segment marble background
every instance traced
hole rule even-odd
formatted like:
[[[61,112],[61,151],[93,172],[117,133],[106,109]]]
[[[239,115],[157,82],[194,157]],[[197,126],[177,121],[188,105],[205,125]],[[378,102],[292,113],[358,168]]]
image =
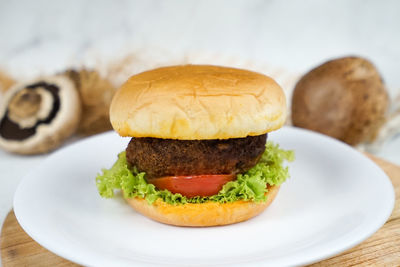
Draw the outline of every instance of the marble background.
[[[114,61],[130,53],[135,53],[140,59],[132,72],[151,66],[183,62],[202,63],[215,63],[247,66],[270,71],[278,69],[295,77],[328,59],[346,55],[360,55],[368,58],[376,64],[386,82],[391,97],[395,98],[400,92],[400,1],[344,0],[334,1],[320,0],[288,1],[235,0],[225,1],[176,1],[171,0],[161,1],[113,1],[109,0],[99,1],[82,0],[54,1],[37,0],[33,1],[10,1],[0,0],[0,68],[8,72],[18,80],[61,71],[74,66],[94,66]],[[20,157],[0,151],[0,224],[12,206],[12,197],[19,181],[29,170],[41,162],[46,156]],[[379,155],[400,164],[400,140],[385,146]]]

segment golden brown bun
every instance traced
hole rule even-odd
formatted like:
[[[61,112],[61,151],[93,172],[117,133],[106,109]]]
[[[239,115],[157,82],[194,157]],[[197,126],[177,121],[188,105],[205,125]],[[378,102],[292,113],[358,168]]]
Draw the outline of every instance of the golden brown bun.
[[[260,135],[280,128],[284,123],[286,116],[286,102],[283,90],[274,80],[264,75],[249,71],[224,67],[201,65],[184,65],[160,68],[141,73],[130,78],[117,92],[112,101],[110,109],[110,118],[112,126],[121,136],[142,137],[151,137],[186,140],[207,139],[224,139]]]
[[[152,219],[169,225],[199,227],[225,225],[241,222],[257,216],[269,206],[276,196],[279,190],[279,186],[273,186],[269,188],[267,201],[258,203],[250,201],[244,201],[242,200],[223,204],[215,202],[209,202],[198,204],[194,204],[190,203],[182,205],[171,205],[159,199],[150,206],[145,199],[137,198],[125,199],[135,210]]]

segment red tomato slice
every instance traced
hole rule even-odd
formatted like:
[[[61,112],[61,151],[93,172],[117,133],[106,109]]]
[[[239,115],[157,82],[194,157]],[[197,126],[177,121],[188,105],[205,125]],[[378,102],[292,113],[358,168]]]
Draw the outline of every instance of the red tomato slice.
[[[148,179],[148,182],[154,184],[157,188],[161,190],[166,189],[173,193],[179,193],[189,198],[197,196],[211,196],[217,194],[222,188],[224,184],[234,179],[235,175],[231,174],[225,175],[226,174],[216,175],[202,175],[180,176],[170,176],[152,179]]]

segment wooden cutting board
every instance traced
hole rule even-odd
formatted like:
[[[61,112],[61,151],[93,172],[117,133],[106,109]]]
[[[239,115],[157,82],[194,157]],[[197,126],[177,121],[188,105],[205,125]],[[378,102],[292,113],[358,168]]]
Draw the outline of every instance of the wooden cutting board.
[[[339,255],[310,266],[352,266],[356,265],[361,266],[400,266],[400,167],[380,159],[370,156],[387,174],[391,179],[395,189],[396,195],[396,200],[395,207],[391,216],[383,227],[372,236],[361,244]],[[3,225],[1,235],[1,251],[2,263],[4,267],[15,266],[79,266],[75,264],[57,256],[39,245],[28,236],[19,225],[16,219],[13,210],[8,215]]]

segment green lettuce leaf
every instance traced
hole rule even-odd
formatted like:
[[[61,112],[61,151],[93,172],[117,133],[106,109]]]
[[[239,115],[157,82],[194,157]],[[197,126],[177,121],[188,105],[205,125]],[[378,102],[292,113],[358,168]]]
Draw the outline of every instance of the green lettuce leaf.
[[[201,203],[209,201],[213,201],[222,203],[231,202],[238,200],[249,200],[257,202],[266,201],[267,185],[281,185],[289,176],[288,166],[284,166],[284,161],[294,161],[294,152],[280,149],[279,145],[269,141],[266,145],[266,149],[260,160],[255,166],[245,173],[237,175],[237,179],[225,184],[218,194],[208,197],[198,197],[188,198],[179,194],[174,194],[167,190],[157,190],[154,185],[147,183],[145,178],[146,174],[138,171],[135,167],[132,168],[128,165],[125,152],[121,152],[118,156],[118,159],[110,169],[103,169],[101,174],[97,175],[96,180],[96,184],[101,197],[110,198],[114,197],[114,191],[119,189],[122,190],[125,198],[138,197],[146,199],[149,205],[159,198],[170,204]]]

